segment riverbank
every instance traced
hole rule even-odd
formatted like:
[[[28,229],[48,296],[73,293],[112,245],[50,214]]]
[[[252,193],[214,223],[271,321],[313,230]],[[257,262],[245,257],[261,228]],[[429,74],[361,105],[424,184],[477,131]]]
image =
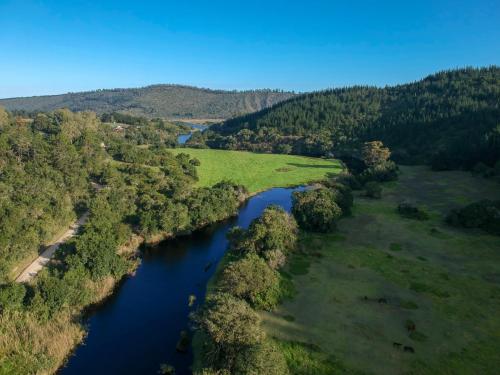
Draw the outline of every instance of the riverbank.
[[[139,249],[141,245],[154,246],[160,242],[174,237],[173,233],[162,232],[146,237],[137,234],[133,234],[117,248],[117,252],[126,262],[127,268],[120,277],[108,276],[98,282],[87,279],[83,293],[91,297],[87,304],[63,308],[48,320],[40,320],[36,315],[27,311],[3,312],[0,316],[0,373],[12,374],[25,373],[48,374],[54,373],[65,364],[75,349],[84,341],[86,336],[85,323],[88,311],[93,311],[96,307],[104,304],[108,298],[114,295],[117,288],[125,278],[134,274],[139,266]],[[234,216],[237,212],[231,212],[220,220]],[[194,230],[199,230],[211,223],[204,223]],[[238,206],[244,203],[244,199],[240,196]]]

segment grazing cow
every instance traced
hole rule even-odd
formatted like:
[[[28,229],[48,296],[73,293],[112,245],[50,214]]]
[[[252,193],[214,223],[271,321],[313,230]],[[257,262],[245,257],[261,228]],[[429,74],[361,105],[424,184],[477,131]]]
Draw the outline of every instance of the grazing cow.
[[[414,348],[410,346],[404,346],[404,352],[413,353],[415,352]]]
[[[378,301],[378,303],[383,304],[387,304],[387,300],[384,298],[379,298]]]
[[[393,342],[393,348],[399,349],[403,346],[402,345],[401,343]]]

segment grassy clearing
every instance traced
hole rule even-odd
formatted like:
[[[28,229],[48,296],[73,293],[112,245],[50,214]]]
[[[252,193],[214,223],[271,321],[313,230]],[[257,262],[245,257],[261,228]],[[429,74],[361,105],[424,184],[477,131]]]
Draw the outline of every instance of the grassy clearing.
[[[353,371],[380,374],[493,374],[500,366],[498,351],[500,342],[500,239],[477,231],[456,230],[443,223],[443,216],[449,209],[483,198],[499,198],[500,190],[497,184],[487,180],[474,178],[465,172],[432,172],[420,167],[404,168],[399,183],[384,186],[384,196],[380,201],[356,197],[353,216],[342,220],[335,234],[303,234],[299,253],[290,259],[288,271],[292,276],[296,291],[294,299],[286,302],[273,313],[263,313],[265,327],[268,333],[283,343],[285,356],[292,350],[293,367],[298,368],[316,358],[325,366],[342,363],[342,369],[331,367],[333,373]],[[401,218],[396,211],[397,203],[408,197],[431,213],[429,221],[418,221]],[[403,346],[413,347],[414,353],[404,351]],[[407,330],[411,322],[416,330]]]
[[[330,174],[338,174],[343,170],[340,161],[279,154],[259,154],[250,152],[204,149],[179,148],[170,150],[175,153],[187,153],[200,160],[201,164],[198,168],[199,186],[211,186],[219,181],[229,179],[237,183],[245,185],[251,193],[263,191],[273,187],[283,187],[294,186],[320,180]]]

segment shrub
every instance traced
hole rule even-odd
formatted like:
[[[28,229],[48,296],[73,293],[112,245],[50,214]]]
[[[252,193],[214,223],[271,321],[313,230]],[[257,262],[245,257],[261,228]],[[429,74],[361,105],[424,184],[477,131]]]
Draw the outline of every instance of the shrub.
[[[387,161],[377,165],[369,167],[362,172],[358,177],[363,184],[369,181],[386,182],[396,180],[398,177],[398,167],[393,161]]]
[[[284,263],[287,254],[295,245],[297,238],[297,224],[292,216],[286,212],[280,207],[276,206],[272,206],[265,209],[262,215],[251,223],[247,231],[240,228],[235,228],[229,232],[228,237],[230,244],[231,250],[240,254],[255,253],[265,259],[270,267],[274,269],[281,267]]]
[[[447,216],[446,220],[450,225],[466,227],[467,228],[480,228],[492,234],[500,235],[500,201],[484,200],[470,204],[461,209],[452,210]]]
[[[281,350],[273,343],[267,340],[262,343],[262,344],[250,347],[238,353],[231,373],[237,375],[260,375],[264,374],[269,375],[284,375],[289,374],[287,363]]]
[[[352,174],[348,173],[342,173],[337,177],[337,181],[353,190],[360,190],[362,187],[362,185],[358,178]]]
[[[365,195],[368,197],[376,199],[380,199],[382,196],[382,188],[380,184],[374,181],[370,181],[365,184]]]
[[[248,254],[245,258],[229,264],[224,270],[221,276],[219,283],[221,290],[239,298],[243,298],[254,307],[262,309],[270,309],[276,305],[278,301],[277,294],[279,294],[279,274],[268,266],[264,260],[255,254]]]
[[[401,202],[398,206],[397,210],[400,215],[406,218],[420,220],[425,220],[429,219],[429,215],[426,212],[411,204],[406,202]]]
[[[331,189],[323,188],[293,193],[292,202],[292,212],[300,227],[307,230],[322,232],[326,232],[335,228],[336,222],[342,215],[342,210],[335,201],[335,193]]]
[[[335,180],[331,180],[324,182],[324,185],[332,190],[335,196],[334,199],[335,201],[342,210],[342,214],[346,216],[351,214],[351,209],[353,205],[354,201],[353,195],[350,187],[339,182]]]
[[[226,293],[218,293],[208,297],[203,309],[194,319],[216,346],[218,346],[226,351],[231,351],[231,348],[237,349],[246,346],[259,344],[263,341],[265,334],[260,325],[261,320],[258,314],[244,301],[236,298]]]
[[[362,152],[363,160],[368,167],[374,167],[382,164],[386,162],[389,158],[391,154],[390,150],[386,147],[385,147],[381,141],[372,141],[370,142],[365,142],[363,146]]]
[[[22,308],[24,299],[26,294],[26,288],[23,284],[17,283],[9,283],[7,284],[0,285],[0,312],[7,310],[16,310]]]

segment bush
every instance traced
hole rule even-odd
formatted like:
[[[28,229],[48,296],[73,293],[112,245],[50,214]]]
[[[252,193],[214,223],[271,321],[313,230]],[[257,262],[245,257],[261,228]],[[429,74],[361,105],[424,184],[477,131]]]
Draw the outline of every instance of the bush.
[[[365,183],[365,195],[368,197],[376,199],[380,199],[382,196],[382,188],[380,184],[376,182],[372,181]]]
[[[337,177],[337,181],[353,190],[360,190],[362,187],[362,185],[358,178],[352,174],[348,173],[342,173]]]
[[[351,209],[353,205],[354,201],[353,195],[350,187],[339,182],[335,180],[330,180],[323,183],[323,185],[331,189],[335,195],[334,198],[335,201],[341,209],[344,216],[351,215]]]
[[[446,220],[449,224],[456,226],[460,226],[468,228],[480,228],[492,234],[500,235],[500,201],[483,200],[471,204],[461,209],[452,210],[447,217]]]
[[[397,210],[400,215],[406,218],[420,220],[425,220],[429,219],[429,215],[426,212],[411,204],[406,202],[404,202],[399,204]]]
[[[292,216],[286,212],[280,207],[276,206],[272,206],[265,209],[262,215],[251,223],[247,231],[240,228],[235,228],[228,233],[228,237],[231,250],[241,255],[248,253],[255,253],[265,259],[269,266],[274,269],[281,267],[286,259],[287,253],[294,247],[297,240],[297,224]]]
[[[369,167],[362,172],[359,176],[360,181],[363,183],[370,181],[385,182],[397,180],[398,176],[398,167],[393,161],[387,161],[377,165]]]
[[[236,297],[244,299],[256,308],[270,310],[278,303],[279,287],[280,285],[279,274],[268,266],[264,260],[255,254],[249,254],[244,258],[235,262],[230,263],[224,270],[221,276],[219,283],[221,290],[228,293]]]
[[[9,283],[7,284],[0,285],[0,312],[7,310],[16,310],[22,308],[24,299],[26,294],[26,288],[23,284],[17,283]]]
[[[226,351],[231,351],[231,346],[236,349],[247,346],[260,344],[266,335],[260,326],[261,320],[259,315],[244,301],[236,298],[226,293],[218,293],[208,296],[203,309],[194,319],[216,346],[218,346]]]
[[[292,199],[292,212],[298,223],[301,228],[308,230],[320,232],[326,232],[335,228],[336,222],[342,215],[342,210],[335,201],[335,194],[333,190],[324,188],[318,189],[299,192],[294,192]]]
[[[262,344],[250,347],[238,353],[232,370],[232,374],[239,375],[284,375],[289,374],[289,372],[287,364],[283,354],[277,346],[271,342],[266,340]]]

